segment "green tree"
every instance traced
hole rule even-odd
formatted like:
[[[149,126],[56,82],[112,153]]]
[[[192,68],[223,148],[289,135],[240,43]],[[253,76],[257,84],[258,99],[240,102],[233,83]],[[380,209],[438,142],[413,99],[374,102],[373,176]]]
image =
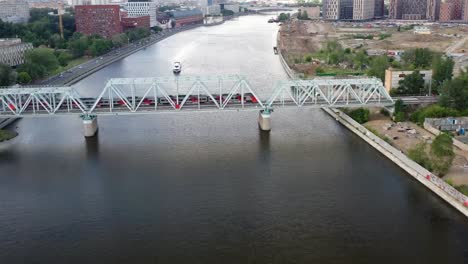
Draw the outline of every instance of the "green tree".
[[[112,49],[112,41],[103,39],[95,39],[90,47],[90,51],[93,56],[99,56],[106,53],[107,52],[111,49]]]
[[[374,57],[370,62],[368,72],[367,70],[367,75],[376,77],[380,79],[381,79],[383,83],[385,80],[385,70],[388,69],[389,65],[388,58],[385,56],[377,56],[379,57]]]
[[[280,13],[280,15],[278,17],[278,21],[282,22],[288,20],[289,18],[289,16],[285,13]]]
[[[42,48],[39,48],[28,51],[25,56],[25,62],[28,63],[45,66],[43,67],[49,72],[54,70],[58,68],[59,64],[59,63],[54,53],[51,49]]]
[[[71,53],[65,52],[60,52],[59,57],[58,55],[58,60],[61,66],[67,66],[69,62],[73,59],[73,55],[69,54]]]
[[[431,146],[432,162],[434,171],[440,176],[442,176],[446,174],[451,166],[455,155],[453,149],[453,145],[451,136],[445,133],[441,133],[435,138]]]
[[[414,71],[410,74],[405,76],[404,79],[399,82],[399,86],[397,90],[398,94],[420,94],[421,92],[424,88],[424,80],[419,71],[415,70],[417,71]]]
[[[78,34],[75,36],[74,34],[74,38],[69,42],[68,47],[69,49],[75,57],[79,57],[83,56],[88,49],[90,44],[88,37],[84,36],[80,35],[82,34]]]
[[[430,171],[432,171],[432,163],[426,151],[427,145],[426,143],[419,143],[414,147],[408,150],[408,157],[417,163],[425,168]]]
[[[416,68],[429,68],[431,65],[433,59],[434,53],[430,50],[427,48],[415,48],[417,49],[412,49],[405,51],[401,57],[403,61],[407,66],[412,65]]]
[[[438,56],[434,59],[433,64],[433,77],[432,75],[434,87],[441,87],[442,83],[447,80],[451,80],[453,75],[454,62],[453,59],[449,58],[443,58],[440,56]]]
[[[364,66],[368,63],[368,57],[365,51],[363,50],[358,50],[360,51],[356,52],[352,60],[353,60],[354,67],[357,69],[362,70]]]
[[[468,109],[468,72],[462,72],[459,77],[449,81],[444,82],[442,86],[441,96],[439,101],[442,106],[455,108],[459,110],[463,110]]]
[[[111,40],[112,40],[113,45],[116,47],[121,47],[127,45],[129,41],[128,37],[125,33],[121,33],[121,34],[114,35]]]
[[[47,72],[47,70],[43,65],[30,63],[31,62],[26,62],[18,67],[18,72],[24,72],[28,73],[31,78],[31,79],[35,80],[43,77],[46,76]]]
[[[368,109],[360,108],[352,110],[349,112],[349,116],[359,123],[362,124],[368,121],[370,113]]]
[[[31,82],[32,80],[32,79],[28,73],[26,72],[21,72],[17,74],[19,75],[18,76],[17,79],[18,83],[23,84],[27,84]]]
[[[15,75],[13,71],[10,66],[4,64],[0,64],[0,86],[9,86],[15,83]]]

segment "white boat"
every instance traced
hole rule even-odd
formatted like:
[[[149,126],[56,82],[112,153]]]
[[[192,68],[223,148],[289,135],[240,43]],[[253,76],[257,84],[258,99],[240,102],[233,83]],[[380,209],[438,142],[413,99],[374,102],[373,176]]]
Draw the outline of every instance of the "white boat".
[[[173,71],[173,73],[177,74],[181,72],[181,63],[179,62],[174,62]]]

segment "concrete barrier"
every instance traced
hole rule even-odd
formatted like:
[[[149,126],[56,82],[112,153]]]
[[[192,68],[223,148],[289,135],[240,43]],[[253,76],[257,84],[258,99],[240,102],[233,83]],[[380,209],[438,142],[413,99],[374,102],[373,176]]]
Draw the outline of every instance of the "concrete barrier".
[[[468,217],[468,198],[457,190],[438,177],[434,175],[429,171],[409,158],[403,153],[386,142],[374,134],[342,112],[336,109],[321,108],[327,113],[364,140],[404,170],[410,175],[436,194],[441,198],[463,214]]]

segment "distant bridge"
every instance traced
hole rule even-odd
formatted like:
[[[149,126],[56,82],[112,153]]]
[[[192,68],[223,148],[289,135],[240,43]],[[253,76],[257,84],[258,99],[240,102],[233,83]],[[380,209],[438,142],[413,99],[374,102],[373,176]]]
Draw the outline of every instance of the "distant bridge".
[[[273,107],[351,107],[390,106],[394,103],[379,79],[373,78],[351,79],[327,79],[293,80],[279,81],[271,92],[261,97],[251,86],[246,78],[238,75],[218,75],[216,76],[178,76],[147,78],[124,78],[110,79],[97,97],[90,98],[81,96],[73,87],[25,87],[0,89],[0,117],[33,117],[57,115],[81,115],[85,123],[96,122],[97,115],[150,114],[164,112],[197,111],[216,111],[256,109],[261,111],[264,118],[268,118]]]
[[[267,12],[287,11],[291,11],[295,10],[292,8],[277,6],[272,6],[270,7],[248,7],[247,9],[252,12],[258,13]]]

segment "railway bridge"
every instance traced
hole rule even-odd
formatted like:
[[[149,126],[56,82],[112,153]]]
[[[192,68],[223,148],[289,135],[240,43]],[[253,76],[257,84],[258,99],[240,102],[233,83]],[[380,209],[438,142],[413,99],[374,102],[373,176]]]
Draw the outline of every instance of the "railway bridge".
[[[98,128],[97,117],[101,115],[121,115],[200,111],[256,110],[260,112],[258,121],[260,129],[267,131],[271,130],[271,113],[274,108],[283,107],[330,107],[345,108],[379,106],[384,107],[393,105],[394,101],[387,92],[380,80],[375,78],[290,80],[278,81],[274,87],[267,92],[263,89],[261,93],[257,93],[245,77],[238,75],[196,76],[184,76],[141,78],[120,78],[110,79],[102,89],[98,97],[84,97],[73,87],[13,87],[0,89],[0,117],[39,117],[59,115],[72,115],[79,116],[83,119],[84,133],[86,137],[94,136]]]

